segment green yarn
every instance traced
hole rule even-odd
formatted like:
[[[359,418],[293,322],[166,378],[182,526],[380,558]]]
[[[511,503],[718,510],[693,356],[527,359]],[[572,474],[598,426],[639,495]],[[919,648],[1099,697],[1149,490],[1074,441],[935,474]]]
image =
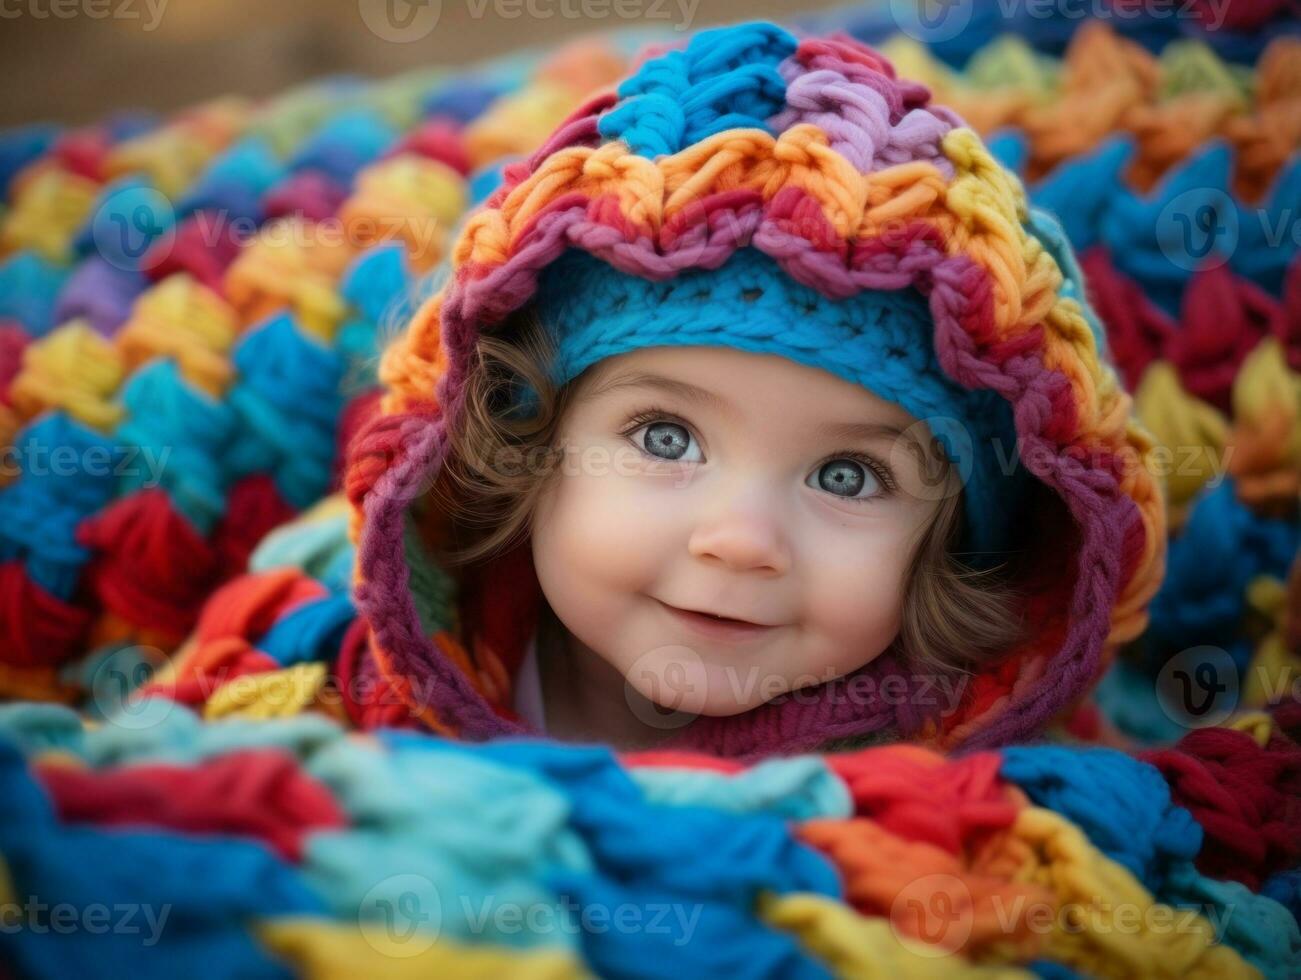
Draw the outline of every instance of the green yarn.
[[[405,518],[404,544],[405,562],[410,574],[409,590],[415,602],[423,633],[431,636],[441,630],[455,633],[459,626],[459,617],[456,606],[457,595],[456,584],[450,575],[431,561],[408,512]]]

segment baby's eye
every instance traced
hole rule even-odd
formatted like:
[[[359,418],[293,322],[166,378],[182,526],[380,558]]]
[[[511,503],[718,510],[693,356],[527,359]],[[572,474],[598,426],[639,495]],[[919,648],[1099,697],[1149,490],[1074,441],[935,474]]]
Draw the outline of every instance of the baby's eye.
[[[868,500],[879,495],[885,490],[882,482],[869,467],[855,460],[847,458],[838,458],[825,463],[810,475],[811,484],[836,496],[848,499]]]
[[[637,431],[644,434],[639,437],[633,432],[634,442],[650,454],[667,461],[683,461],[689,450],[694,444],[694,440],[688,429],[677,423],[666,421],[657,421],[644,426]],[[699,452],[696,446],[696,457],[685,461],[699,461]]]

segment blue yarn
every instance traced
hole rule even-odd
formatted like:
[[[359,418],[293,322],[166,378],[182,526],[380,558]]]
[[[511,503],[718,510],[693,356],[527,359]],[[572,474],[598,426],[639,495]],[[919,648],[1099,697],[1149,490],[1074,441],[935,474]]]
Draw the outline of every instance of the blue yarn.
[[[1295,920],[1301,921],[1301,868],[1277,873],[1266,880],[1261,886],[1261,894],[1273,899],[1289,910]]]
[[[1053,746],[1018,746],[1001,749],[1000,776],[1015,783],[1038,805],[1055,811],[1075,823],[1102,852],[1131,871],[1154,894],[1162,892],[1171,869],[1194,859],[1202,846],[1203,830],[1187,810],[1172,803],[1166,781],[1157,768],[1114,750],[1102,748],[1079,749]]]
[[[285,169],[268,143],[263,138],[253,136],[241,140],[213,159],[200,177],[176,204],[178,217],[184,217],[196,211],[207,210],[221,212],[228,220],[245,219],[260,223],[264,215],[260,199],[285,175]]]
[[[1028,963],[1027,968],[1035,975],[1046,980],[1082,980],[1082,975],[1062,964],[1043,959],[1037,959]]]
[[[1239,274],[1249,279],[1276,297],[1282,294],[1286,273],[1301,245],[1301,152],[1293,154],[1286,165],[1280,170],[1264,202],[1254,206],[1238,200],[1238,243],[1230,258],[1230,267]]]
[[[168,200],[144,176],[128,176],[112,182],[102,190],[87,219],[74,237],[72,246],[80,257],[97,254],[117,268],[127,270],[139,270],[143,259],[152,245],[173,231],[176,221],[176,213]]]
[[[651,158],[678,151],[712,135],[733,128],[758,128],[773,132],[766,121],[785,106],[786,83],[776,67],[795,51],[796,40],[789,32],[771,23],[756,22],[702,31],[692,37],[684,50],[675,50],[648,61],[618,86],[619,103],[599,118],[598,129],[603,139],[622,139],[634,153]]]
[[[75,909],[78,925],[91,907],[106,906],[111,916],[124,905],[135,910],[134,926],[114,917],[124,928],[51,928],[53,912],[27,906],[22,922],[36,921],[38,927],[0,930],[0,955],[27,977],[61,977],[97,974],[142,977],[287,977],[291,974],[249,934],[250,923],[276,915],[321,915],[324,903],[306,887],[300,874],[259,842],[220,836],[197,837],[156,829],[140,831],[60,824],[45,794],[26,770],[23,757],[8,742],[0,743],[0,853],[12,876],[15,896],[21,904],[33,901]],[[154,915],[152,926],[143,913],[147,908]]]
[[[285,667],[304,662],[334,663],[346,631],[358,614],[350,597],[343,593],[299,605],[277,620],[268,632],[253,644],[257,648]]]
[[[59,296],[70,275],[70,270],[55,265],[34,252],[22,250],[0,261],[0,317],[17,321],[31,337],[41,337],[56,326],[55,311]]]
[[[1002,166],[1022,176],[1029,153],[1029,140],[1022,131],[1014,128],[1003,128],[992,134],[986,140],[987,149]]]
[[[238,419],[237,432],[225,460],[232,477],[264,472],[272,474],[281,495],[299,510],[318,500],[329,486],[335,452],[334,435],[341,402],[342,365],[338,355],[301,332],[291,315],[282,312],[246,333],[234,350],[233,361],[240,377],[226,396]]]
[[[38,123],[0,130],[0,200],[9,200],[9,186],[14,176],[30,163],[45,155],[53,146],[61,134],[61,127],[51,123]]]
[[[105,119],[101,126],[106,130],[111,140],[116,143],[131,139],[156,129],[160,125],[161,117],[156,113],[141,109],[129,109],[115,112]]]
[[[341,184],[350,185],[358,172],[364,167],[375,160],[396,141],[398,134],[392,127],[371,113],[363,110],[352,110],[335,115],[301,144],[289,162],[289,170],[296,173],[308,170],[319,171]]]
[[[424,117],[446,116],[460,124],[467,124],[480,116],[492,102],[505,93],[505,89],[497,80],[468,76],[447,81],[426,97],[421,110]]]
[[[583,905],[614,909],[625,903],[644,909],[657,903],[701,910],[691,941],[674,945],[674,936],[647,935],[644,943],[631,944],[601,933],[585,933],[582,937],[584,957],[598,975],[671,976],[726,973],[739,976],[826,976],[825,968],[808,958],[791,936],[768,929],[754,918],[754,904],[760,892],[811,893],[842,899],[839,875],[824,857],[794,839],[786,821],[763,814],[741,815],[701,807],[662,805],[648,801],[608,748],[559,745],[540,740],[503,739],[481,744],[458,743],[386,729],[377,735],[393,751],[420,751],[425,757],[463,754],[532,772],[570,799],[569,823],[592,855],[594,872],[554,871],[545,879],[553,893],[570,896]]]
[[[33,755],[49,751],[65,751],[80,756],[84,750],[84,726],[81,718],[72,708],[59,704],[29,701],[18,701],[0,704],[0,745],[9,742],[25,755]]]
[[[6,465],[20,464],[23,472],[0,493],[0,561],[22,561],[30,579],[51,594],[65,600],[71,598],[89,552],[76,542],[77,524],[108,503],[115,493],[115,474],[121,451],[100,434],[58,412],[47,412],[20,432],[15,440],[16,458],[6,460]]]
[[[837,375],[895,403],[928,424],[963,479],[966,520],[962,550],[972,565],[983,565],[1009,546],[1012,521],[1029,478],[1016,457],[1016,431],[1010,406],[994,391],[966,389],[949,379],[940,366],[931,340],[933,329],[928,305],[915,290],[864,291],[846,300],[835,301],[785,275],[775,261],[754,248],[742,248],[716,270],[693,268],[661,282],[626,274],[581,250],[570,250],[541,272],[535,303],[544,325],[552,332],[558,348],[551,375],[557,384],[568,382],[602,359],[650,346],[712,345],[782,356]],[[1016,466],[1011,476],[1002,473],[1002,457],[1010,455]]]
[[[1057,215],[1075,249],[1080,252],[1099,243],[1103,219],[1113,207],[1133,207],[1132,198],[1116,198],[1116,187],[1125,186],[1123,176],[1135,152],[1135,142],[1132,136],[1124,134],[1107,137],[1094,151],[1064,160],[1028,191],[1034,204]]]
[[[1109,721],[1124,733],[1146,744],[1171,744],[1188,732],[1161,705],[1151,671],[1124,658],[1118,658],[1097,685],[1094,697],[1097,704]]]
[[[1169,542],[1166,575],[1150,606],[1150,623],[1142,643],[1155,669],[1180,650],[1200,645],[1232,646],[1240,636],[1248,584],[1262,574],[1285,580],[1293,558],[1301,548],[1301,525],[1291,520],[1258,516],[1237,499],[1232,480],[1225,478],[1218,486],[1205,488],[1195,499],[1183,530]]]
[[[341,281],[340,294],[364,319],[375,325],[384,322],[387,316],[402,316],[410,310],[404,309],[411,280],[405,247],[400,242],[386,242],[366,251],[351,264]]]
[[[503,182],[505,168],[518,160],[519,156],[511,155],[501,158],[475,171],[470,175],[468,189],[470,207],[474,207],[485,201]]]
[[[1240,222],[1230,183],[1233,164],[1231,148],[1222,140],[1210,141],[1167,173],[1150,195],[1140,198],[1121,180],[1108,188],[1114,200],[1102,217],[1099,232],[1118,269],[1137,281],[1155,304],[1177,318],[1184,288],[1196,267],[1218,255],[1223,262],[1240,235]]]
[[[175,361],[160,357],[133,373],[120,394],[128,416],[114,434],[123,443],[139,447],[142,452],[133,459],[132,471],[121,474],[120,490],[125,495],[156,484],[165,489],[178,512],[187,518],[200,534],[207,535],[226,509],[225,492],[231,479],[224,469],[224,455],[235,432],[236,416],[229,406],[192,387],[181,374]]]

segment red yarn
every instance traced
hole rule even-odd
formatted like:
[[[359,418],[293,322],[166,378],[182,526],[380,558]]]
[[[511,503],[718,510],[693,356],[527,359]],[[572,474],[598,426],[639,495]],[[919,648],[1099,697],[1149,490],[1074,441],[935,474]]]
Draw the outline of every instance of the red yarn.
[[[1176,366],[1186,390],[1226,412],[1230,413],[1232,386],[1244,359],[1266,336],[1283,332],[1278,322],[1284,313],[1278,302],[1255,284],[1230,272],[1226,265],[1198,270],[1191,278],[1183,298],[1181,324],[1167,344],[1167,357]]]
[[[218,555],[190,523],[174,510],[165,491],[154,487],[120,499],[78,526],[77,541],[96,555],[86,571],[89,586],[105,607],[129,623],[162,631],[180,641],[191,628],[218,572]]]
[[[1283,314],[1277,322],[1279,340],[1284,345],[1288,365],[1294,371],[1301,372],[1301,253],[1298,254],[1289,266],[1284,286],[1283,297]]]
[[[310,221],[319,222],[334,216],[348,195],[348,190],[318,171],[308,170],[291,175],[275,185],[263,196],[262,203],[268,221],[292,215],[300,215]]]
[[[0,621],[5,624],[4,636],[0,646],[0,661],[10,665],[24,667],[57,665],[76,655],[92,619],[91,610],[67,603],[50,594],[29,579],[20,561],[0,563]]]
[[[355,396],[344,407],[338,419],[336,441],[336,452],[332,490],[337,490],[342,488],[349,444],[368,422],[379,416],[380,400],[384,391],[380,388],[374,388]]]
[[[929,842],[953,854],[961,854],[974,838],[1011,825],[1021,807],[999,776],[1000,756],[994,752],[979,752],[952,760],[918,747],[900,745],[825,756],[828,766],[844,781],[854,800],[856,816],[871,818],[890,832],[908,840]]]
[[[144,256],[141,267],[153,281],[160,281],[177,272],[185,272],[219,295],[224,295],[223,286],[225,271],[239,253],[240,247],[238,228],[220,213],[207,211],[194,213],[179,224],[174,234],[160,238]]]
[[[442,162],[464,176],[468,176],[472,168],[471,161],[463,140],[460,127],[455,121],[445,116],[435,116],[421,124],[400,140],[384,157],[388,158],[406,153],[411,153]]]
[[[345,635],[335,667],[336,675],[335,682],[349,720],[359,729],[365,731],[381,728],[402,728],[419,730],[423,727],[389,677],[377,667],[369,646],[369,626],[360,615],[350,626]]]
[[[1195,864],[1207,876],[1236,880],[1255,891],[1270,874],[1295,867],[1301,860],[1301,747],[1277,733],[1263,749],[1249,734],[1225,728],[1206,728],[1187,733],[1174,748],[1142,753],[1139,757],[1159,768],[1169,784],[1174,802],[1190,811],[1205,830],[1205,842]]]
[[[1151,361],[1162,355],[1176,329],[1172,320],[1149,300],[1139,285],[1115,269],[1105,248],[1098,245],[1080,254],[1079,261],[1086,280],[1086,292],[1093,308],[1104,324],[1114,360],[1128,390],[1135,390]]]
[[[245,572],[251,552],[271,530],[292,519],[297,513],[279,494],[270,475],[258,474],[237,481],[227,493],[227,511],[211,535],[212,545],[218,556],[221,580],[225,580]]]
[[[8,390],[13,379],[21,369],[23,352],[30,339],[23,327],[15,321],[6,319],[0,321],[0,404],[11,405]]]
[[[105,182],[104,162],[112,148],[111,135],[101,127],[86,127],[61,135],[51,150],[51,155],[68,171],[98,183]]]
[[[248,750],[229,753],[190,767],[158,764],[135,765],[106,771],[87,770],[63,765],[37,763],[32,769],[50,795],[61,820],[106,826],[162,828],[200,834],[227,834],[258,839],[292,862],[301,860],[307,836],[314,832],[348,827],[347,816],[328,789],[302,770],[293,756],[281,750]]]

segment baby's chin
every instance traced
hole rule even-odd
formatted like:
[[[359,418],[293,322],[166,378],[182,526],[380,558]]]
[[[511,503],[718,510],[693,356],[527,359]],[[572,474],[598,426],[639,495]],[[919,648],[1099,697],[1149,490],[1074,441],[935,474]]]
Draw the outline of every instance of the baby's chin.
[[[670,644],[652,650],[638,658],[625,673],[627,684],[644,698],[665,710],[712,717],[730,717],[749,711],[800,686],[800,681],[766,669],[759,663],[719,662],[688,647]],[[816,686],[811,678],[805,677],[805,686]]]

